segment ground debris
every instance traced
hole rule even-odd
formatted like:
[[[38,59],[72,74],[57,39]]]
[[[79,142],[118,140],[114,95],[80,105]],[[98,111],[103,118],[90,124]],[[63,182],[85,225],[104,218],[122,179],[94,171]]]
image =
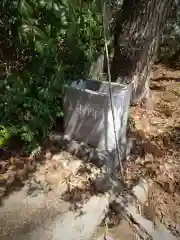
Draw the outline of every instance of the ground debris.
[[[154,76],[151,82],[152,100],[154,108],[150,111],[139,106],[133,107],[131,109],[131,115],[134,122],[134,128],[131,133],[136,137],[136,145],[131,156],[127,160],[125,164],[125,178],[126,182],[130,187],[134,185],[139,176],[143,177],[147,179],[151,179],[154,181],[153,192],[150,198],[153,206],[156,217],[177,236],[180,237],[180,228],[178,227],[180,222],[180,122],[179,118],[180,114],[180,71],[174,71],[161,65],[156,65],[154,68]]]

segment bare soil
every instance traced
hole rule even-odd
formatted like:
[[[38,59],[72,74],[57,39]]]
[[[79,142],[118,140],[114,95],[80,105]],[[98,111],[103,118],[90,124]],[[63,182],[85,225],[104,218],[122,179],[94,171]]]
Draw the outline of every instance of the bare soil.
[[[151,109],[146,109],[140,106],[131,107],[132,125],[132,134],[136,140],[135,148],[133,149],[133,153],[127,160],[125,166],[125,180],[129,187],[133,186],[135,183],[141,176],[147,179],[152,179],[154,183],[151,190],[151,204],[153,204],[154,217],[157,217],[162,222],[176,235],[180,236],[180,167],[180,71],[174,71],[162,65],[155,65],[153,71],[153,77],[151,81]]]

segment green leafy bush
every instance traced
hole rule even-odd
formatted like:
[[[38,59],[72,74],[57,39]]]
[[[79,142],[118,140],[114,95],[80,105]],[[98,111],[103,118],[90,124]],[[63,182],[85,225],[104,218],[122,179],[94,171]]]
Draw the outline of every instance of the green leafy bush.
[[[158,61],[169,64],[172,66],[171,64],[180,65],[180,7],[179,9],[180,4],[179,0],[178,0],[174,2],[174,7],[169,20],[166,25],[164,31],[164,33],[161,40],[161,44],[159,48],[158,55]]]
[[[0,146],[2,147],[11,135],[19,135],[26,145],[30,149],[38,144],[42,139],[46,137],[53,126],[57,118],[63,115],[61,104],[65,84],[67,84],[74,78],[87,77],[90,66],[96,59],[101,52],[102,44],[102,34],[101,17],[100,12],[95,2],[83,3],[73,0],[7,0],[0,3],[1,12],[0,19],[2,23],[0,27],[0,46],[1,50],[0,55],[0,126]]]

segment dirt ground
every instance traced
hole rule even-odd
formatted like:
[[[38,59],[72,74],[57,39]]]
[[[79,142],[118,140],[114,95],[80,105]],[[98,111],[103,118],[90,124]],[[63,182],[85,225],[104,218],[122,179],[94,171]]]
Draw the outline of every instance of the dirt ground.
[[[149,196],[149,204],[153,213],[154,218],[158,217],[158,219],[166,225],[175,235],[180,236],[180,229],[179,225],[180,221],[180,71],[174,71],[161,65],[156,65],[154,68],[154,75],[151,82],[152,104],[152,108],[148,109],[138,106],[131,108],[131,135],[136,139],[136,144],[132,155],[125,161],[125,180],[130,189],[140,177],[153,180],[154,184],[151,188],[151,192]],[[95,178],[99,175],[101,170],[90,164],[81,165],[81,160],[65,152],[57,153],[52,149],[46,151],[39,162],[35,162],[27,157],[11,157],[3,155],[0,162],[0,202],[13,190],[12,187],[16,189],[21,187],[24,184],[29,184],[29,188],[28,194],[35,194],[41,191],[51,191],[52,188],[65,187],[64,200],[72,203],[72,208],[77,207],[92,195],[96,195],[96,189],[94,185]],[[73,167],[70,165],[73,161]]]
[[[56,148],[51,146],[51,147],[46,149],[39,157],[41,160],[36,159],[36,161],[27,158],[19,157],[10,157],[12,158],[1,160],[1,167],[3,163],[7,165],[4,169],[0,168],[0,190],[2,189],[0,197],[1,203],[2,205],[6,198],[6,197],[14,191],[20,190],[24,185],[27,186],[27,195],[34,196],[38,195],[42,193],[44,194],[48,193],[52,191],[57,191],[62,192],[62,199],[65,201],[70,203],[72,208],[78,208],[92,196],[96,195],[94,183],[95,179],[101,174],[101,169],[90,163],[83,163],[83,161],[67,152]]]
[[[147,179],[153,179],[154,184],[151,188],[151,193],[149,198],[153,206],[154,218],[158,217],[158,219],[166,225],[176,235],[180,236],[180,165],[180,71],[174,71],[162,65],[155,65],[153,71],[153,77],[151,81],[151,107],[149,110],[139,106],[131,107],[131,114],[132,118],[131,123],[132,132],[131,133],[136,140],[136,145],[131,156],[127,160],[125,164],[125,179],[130,188],[141,176]]]

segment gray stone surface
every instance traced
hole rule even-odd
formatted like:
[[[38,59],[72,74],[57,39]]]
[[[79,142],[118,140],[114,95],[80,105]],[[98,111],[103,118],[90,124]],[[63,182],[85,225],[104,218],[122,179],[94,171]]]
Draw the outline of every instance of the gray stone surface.
[[[88,202],[84,204],[83,208],[77,211],[69,211],[69,204],[61,200],[58,194],[51,193],[47,196],[42,194],[33,198],[31,197],[27,197],[25,189],[24,189],[19,192],[15,193],[6,200],[4,205],[0,209],[0,239],[3,240],[60,240],[64,239],[69,240],[89,240],[100,223],[108,207],[108,198],[105,196],[94,196],[90,198]]]
[[[132,191],[133,193],[141,204],[144,204],[148,199],[148,195],[149,187],[153,184],[149,182],[142,178],[140,178],[139,183],[135,186],[133,187]]]
[[[139,214],[138,214],[136,209],[135,207],[131,205],[126,208],[127,214],[129,214],[139,226],[151,236],[153,240],[179,240],[174,236],[173,236],[171,232],[162,224],[159,221],[158,225],[156,222],[156,226],[153,225],[155,224],[151,221],[145,218]]]
[[[120,196],[116,198],[116,202],[113,207],[115,211],[122,213],[125,218],[129,219],[133,219],[133,222],[137,224],[140,229],[146,233],[154,240],[177,240],[177,239],[164,225],[159,222],[156,221],[156,226],[154,226],[154,223],[141,215],[138,211],[136,207],[136,198],[135,198],[128,194],[124,195],[126,196]],[[141,190],[136,192],[136,197],[140,198],[143,197],[143,202],[144,200],[144,193],[142,190],[142,185],[144,185],[141,181],[139,187],[141,187],[137,190],[141,189]]]
[[[65,113],[65,133],[72,139],[89,144],[93,147],[98,148],[102,150],[111,151],[115,148],[115,138],[113,124],[113,119],[110,102],[109,93],[109,83],[91,80],[85,80],[87,81],[74,82],[67,90],[64,103]],[[112,99],[115,117],[115,121],[117,136],[120,145],[120,149],[123,153],[125,151],[126,141],[126,131],[128,114],[128,110],[130,101],[131,91],[131,87],[126,88],[116,83],[112,83],[111,87],[112,89]]]
[[[108,230],[108,236],[112,238],[112,240],[140,240],[140,238],[136,233],[131,227],[128,221],[124,219],[122,219],[119,225],[112,228]],[[91,240],[104,240],[104,228],[102,227],[98,227],[97,232],[96,232]]]

